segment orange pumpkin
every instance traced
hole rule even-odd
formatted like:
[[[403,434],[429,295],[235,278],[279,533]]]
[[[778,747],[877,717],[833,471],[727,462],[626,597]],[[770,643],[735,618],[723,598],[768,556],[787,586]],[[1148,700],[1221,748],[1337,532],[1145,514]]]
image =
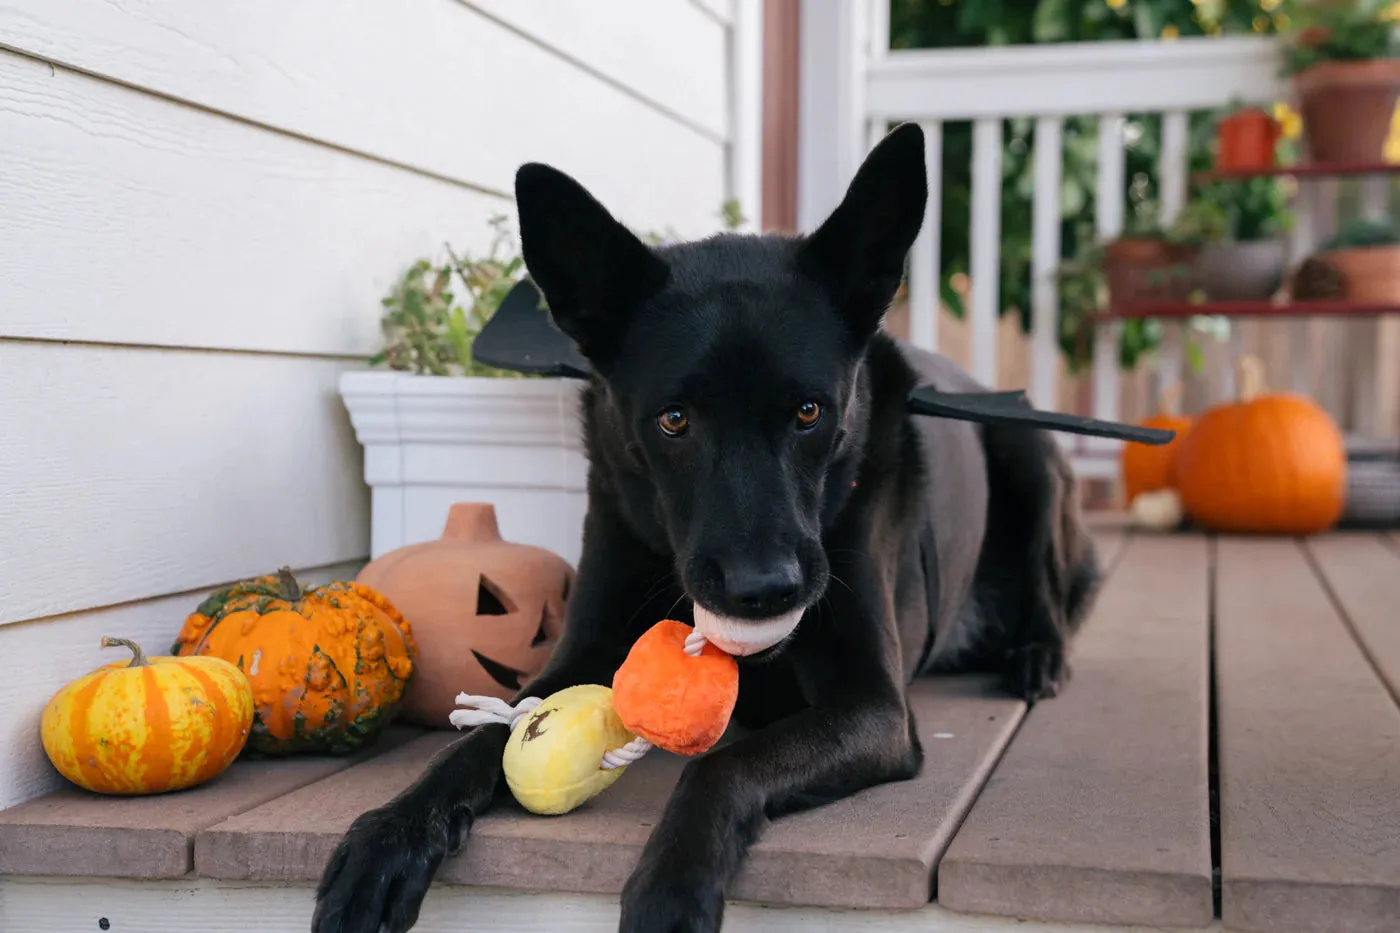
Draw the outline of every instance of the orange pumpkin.
[[[562,557],[545,549],[502,539],[493,504],[461,501],[450,508],[442,537],[396,549],[365,565],[356,580],[389,598],[412,621],[421,656],[400,708],[401,719],[434,728],[449,728],[457,694],[464,693],[510,699],[544,667],[563,631],[566,602],[575,572]]]
[[[279,573],[236,584],[213,594],[186,620],[172,651],[179,656],[208,655],[225,659],[245,672],[252,684],[256,712],[248,749],[262,755],[283,755],[301,752],[350,753],[375,736],[391,719],[414,668],[417,649],[409,624],[387,599],[369,587],[353,582],[336,582],[304,591],[288,568]]]
[[[1176,438],[1164,445],[1150,445],[1138,443],[1124,443],[1121,449],[1120,470],[1126,500],[1129,505],[1141,494],[1176,487],[1176,457],[1182,441],[1192,427],[1192,419],[1175,411],[1180,391],[1179,386],[1164,394],[1160,404],[1160,411],[1138,422],[1144,427],[1176,431]]]
[[[1218,405],[1201,414],[1180,449],[1177,460],[1178,487],[1186,513],[1201,527],[1221,532],[1295,534],[1310,534],[1327,530],[1339,520],[1345,502],[1346,454],[1343,436],[1332,418],[1311,399],[1292,393],[1266,393],[1260,362],[1251,356],[1240,361],[1242,391],[1237,401]]]
[[[253,718],[253,700],[249,682],[233,665],[216,658],[147,657],[134,641],[103,637],[102,647],[124,646],[134,654],[131,660],[109,663],[69,683],[54,694],[41,715],[40,730],[43,749],[57,770],[68,780],[91,792],[113,795],[149,795],[181,790],[202,784],[223,772],[245,748]]]

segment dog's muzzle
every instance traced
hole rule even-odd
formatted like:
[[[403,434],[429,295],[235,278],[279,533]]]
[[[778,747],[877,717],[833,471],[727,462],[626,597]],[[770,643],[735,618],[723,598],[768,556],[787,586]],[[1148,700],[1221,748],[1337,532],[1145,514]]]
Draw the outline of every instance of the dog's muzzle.
[[[805,609],[796,609],[777,617],[761,620],[740,619],[717,615],[696,603],[693,608],[693,616],[696,630],[717,647],[731,655],[744,656],[755,654],[780,642],[795,630],[805,613]]]

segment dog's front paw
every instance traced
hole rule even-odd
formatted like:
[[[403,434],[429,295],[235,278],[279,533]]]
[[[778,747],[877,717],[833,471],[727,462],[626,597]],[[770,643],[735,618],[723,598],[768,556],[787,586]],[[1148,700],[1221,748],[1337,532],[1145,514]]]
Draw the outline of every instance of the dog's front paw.
[[[1030,703],[1056,696],[1069,680],[1070,670],[1065,658],[1063,646],[1049,643],[1032,643],[1014,649],[1008,653],[1002,675],[1003,684],[1007,692]]]
[[[353,823],[326,866],[317,893],[317,901],[311,927],[312,933],[405,933],[416,923],[424,897],[444,857],[457,848],[470,825],[470,817],[444,818],[404,800],[364,813]]]
[[[638,867],[628,881],[622,893],[619,933],[720,933],[724,904],[723,893],[718,885],[697,881],[687,873],[671,871],[663,863],[653,862]]]

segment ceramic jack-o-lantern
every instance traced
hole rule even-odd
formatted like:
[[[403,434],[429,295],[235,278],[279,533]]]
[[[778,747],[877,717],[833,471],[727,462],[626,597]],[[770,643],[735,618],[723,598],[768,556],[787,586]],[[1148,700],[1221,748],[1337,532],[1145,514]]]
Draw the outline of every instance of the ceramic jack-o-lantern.
[[[420,650],[416,670],[405,691],[398,719],[435,728],[448,728],[458,693],[495,696],[508,701],[544,666],[562,632],[565,605],[575,576],[572,567],[561,557],[546,549],[502,540],[494,508],[490,503],[458,503],[451,507],[443,536],[437,540],[410,545],[383,555],[366,566],[356,579],[390,599],[412,626]]]

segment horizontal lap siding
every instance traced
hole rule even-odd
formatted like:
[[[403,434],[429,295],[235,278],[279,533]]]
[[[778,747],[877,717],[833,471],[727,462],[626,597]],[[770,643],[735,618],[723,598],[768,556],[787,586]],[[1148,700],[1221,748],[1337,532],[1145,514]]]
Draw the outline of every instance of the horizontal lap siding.
[[[360,476],[361,454],[336,390],[337,376],[346,364],[335,361],[243,354],[182,352],[0,341],[0,370],[7,386],[0,396],[0,522],[6,547],[0,559],[0,625],[147,598],[274,570],[281,565],[318,566],[368,554],[368,494]]]
[[[724,193],[725,135],[708,103],[676,120],[671,93],[695,99],[689,88],[703,82],[709,98],[725,89],[723,42],[714,42],[715,24],[686,2],[635,3],[632,17],[584,0],[562,4],[559,15],[578,20],[585,9],[600,10],[586,33],[619,48],[649,45],[657,68],[667,68],[636,88],[639,77],[607,60],[623,53],[584,53],[578,30],[566,31],[576,46],[555,35],[536,42],[467,4],[450,0],[389,4],[368,0],[249,0],[235,4],[100,3],[93,0],[31,0],[20,9],[0,5],[0,42],[39,57],[206,108],[509,196],[515,170],[523,160],[551,160],[586,183],[629,224],[690,234],[712,230]]]
[[[504,199],[167,101],[0,51],[0,200],[6,221],[0,225],[0,336],[367,356],[377,345],[379,299],[413,258],[438,252],[446,239],[457,249],[475,250],[490,244],[489,216],[511,209]]]
[[[0,808],[47,791],[59,782],[38,745],[38,711],[61,684],[113,658],[96,647],[102,635],[133,637],[161,652],[207,588],[287,564],[349,575],[368,552],[369,514],[361,454],[335,387],[339,372],[358,366],[377,347],[380,300],[405,265],[448,244],[469,252],[488,247],[492,214],[513,215],[513,174],[522,161],[546,160],[577,176],[634,228],[702,235],[715,229],[725,190],[728,31],[721,3],[628,1],[617,8],[560,0],[551,16],[487,0],[386,5],[365,0],[174,4],[50,0],[0,4],[0,499],[0,654],[20,676],[0,680],[0,700],[12,713],[0,727]]]

